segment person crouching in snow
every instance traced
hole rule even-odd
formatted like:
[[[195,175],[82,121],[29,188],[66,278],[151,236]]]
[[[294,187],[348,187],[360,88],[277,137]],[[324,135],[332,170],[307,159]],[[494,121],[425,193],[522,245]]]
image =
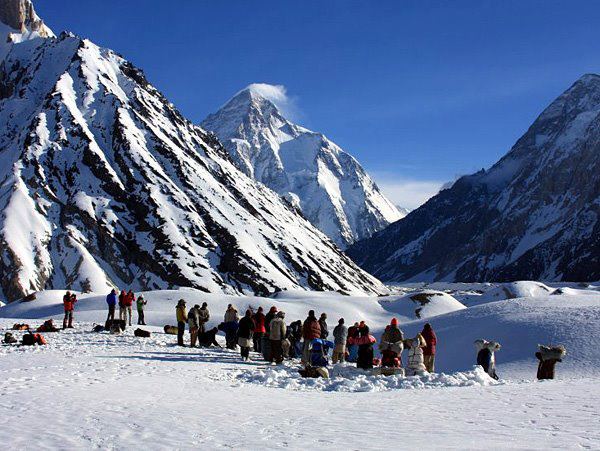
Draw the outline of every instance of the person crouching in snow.
[[[550,380],[555,378],[555,366],[557,362],[562,362],[562,358],[566,355],[566,350],[564,346],[554,346],[556,347],[539,345],[539,351],[534,354],[539,361],[537,376],[537,380]]]
[[[432,327],[429,323],[426,323],[421,333],[427,344],[423,350],[424,358],[424,364],[428,372],[433,373],[435,369],[435,358],[437,341],[437,337]]]
[[[270,362],[273,363],[279,364],[283,362],[283,355],[282,340],[285,340],[287,329],[284,318],[285,318],[285,312],[280,311],[272,321],[271,320],[270,327],[269,336],[271,348],[271,353]]]
[[[198,337],[200,347],[208,347],[215,346],[221,348],[220,344],[216,341],[216,336],[219,328],[215,327],[207,331],[200,333]]]
[[[345,359],[346,347],[348,336],[348,329],[345,325],[345,321],[343,317],[338,321],[338,325],[334,328],[333,332],[334,340],[334,348],[332,360],[332,363],[335,364],[339,362],[344,362]]]
[[[76,295],[71,293],[68,290],[63,298],[64,312],[63,329],[69,328],[73,328],[73,323],[74,307],[77,301]]]
[[[249,361],[250,348],[253,346],[253,334],[256,326],[254,321],[252,317],[252,312],[249,308],[246,312],[244,317],[239,321],[238,336],[238,343],[241,349],[241,356],[243,361]]]
[[[478,351],[477,358],[477,365],[480,365],[488,375],[494,379],[498,380],[499,379],[496,373],[495,356],[495,352],[501,349],[501,345],[494,341],[491,342],[483,339],[479,339],[474,342],[475,347]]]
[[[358,346],[357,364],[357,368],[367,370],[373,369],[373,365],[374,353],[373,346],[376,342],[376,340],[370,333],[369,327],[362,321],[359,331],[359,335],[357,338],[351,339],[350,343]]]
[[[409,347],[408,362],[406,370],[406,374],[409,376],[421,375],[425,374],[427,370],[424,364],[424,357],[423,350],[426,346],[425,338],[419,333],[415,338],[411,339],[405,340],[405,347]]]
[[[144,299],[143,295],[140,295],[137,299],[136,304],[138,316],[138,325],[146,325],[145,320],[145,313],[144,315],[145,306],[147,305],[147,301]]]
[[[176,307],[176,315],[178,331],[177,336],[177,342],[179,346],[184,346],[184,341],[183,339],[185,331],[185,326],[187,322],[186,302],[182,299],[180,299]]]

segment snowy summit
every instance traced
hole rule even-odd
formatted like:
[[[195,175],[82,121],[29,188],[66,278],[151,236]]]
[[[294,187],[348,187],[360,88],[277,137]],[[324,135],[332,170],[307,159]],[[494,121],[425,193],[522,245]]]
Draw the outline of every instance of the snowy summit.
[[[283,196],[292,205],[299,209],[309,221],[343,248],[358,240],[364,239],[404,216],[383,194],[355,158],[347,153],[321,133],[313,132],[290,121],[282,111],[289,102],[284,87],[265,84],[253,84],[238,93],[217,112],[207,117],[202,124],[204,128],[214,132],[223,143],[237,165],[243,172],[259,181]]]

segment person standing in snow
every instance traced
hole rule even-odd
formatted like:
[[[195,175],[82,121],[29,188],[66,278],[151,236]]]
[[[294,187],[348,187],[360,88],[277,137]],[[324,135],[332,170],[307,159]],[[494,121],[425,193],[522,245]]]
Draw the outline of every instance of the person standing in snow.
[[[184,346],[184,339],[183,341],[185,330],[185,326],[187,322],[186,301],[180,298],[176,307],[176,316],[178,327],[177,342],[179,346]]]
[[[327,315],[326,313],[322,313],[319,320],[319,325],[321,329],[320,338],[324,340],[326,340],[329,335],[328,326],[326,321],[327,319]]]
[[[226,338],[226,345],[228,349],[234,349],[237,347],[236,338],[239,324],[239,315],[237,309],[230,303],[224,315],[224,319]]]
[[[298,358],[302,356],[301,339],[302,341],[302,323],[301,319],[291,323],[288,328],[288,339],[290,343],[290,347],[289,358]]]
[[[306,319],[303,324],[302,334],[304,342],[303,354],[302,359],[302,363],[306,365],[310,363],[311,345],[312,340],[316,339],[321,337],[321,328],[319,322],[316,317],[314,310],[310,310]]]
[[[190,336],[190,347],[196,347],[196,342],[198,337],[199,327],[199,314],[200,306],[196,305],[190,309],[188,313],[188,325]]]
[[[262,347],[262,352],[264,360],[271,361],[271,354],[270,331],[270,324],[275,317],[277,313],[277,308],[273,305],[265,317],[265,334],[264,334],[261,347]]]
[[[419,333],[415,338],[406,340],[409,350],[408,354],[407,375],[411,376],[424,374],[427,370],[424,363],[424,357],[423,350],[426,346],[426,342],[423,336]]]
[[[123,321],[126,321],[125,299],[127,296],[126,292],[122,289],[118,299],[119,303],[119,319]]]
[[[260,353],[262,352],[262,344],[261,342],[266,330],[265,329],[265,316],[263,312],[263,308],[259,307],[257,311],[253,316],[253,320],[255,325],[253,336],[253,343],[254,351]]]
[[[491,342],[483,339],[475,340],[475,346],[478,351],[477,358],[477,365],[480,365],[488,375],[494,379],[498,380],[499,378],[496,373],[495,360],[495,352],[501,349],[501,345],[498,343],[493,341]]]
[[[376,340],[370,333],[369,327],[363,322],[359,330],[359,334],[358,338],[352,339],[352,343],[358,345],[357,368],[367,370],[373,369],[374,351],[373,346],[376,342]]]
[[[238,343],[241,349],[241,356],[243,361],[249,361],[250,348],[252,347],[253,343],[253,334],[256,327],[255,322],[252,317],[252,312],[249,308],[246,312],[244,317],[239,321],[238,336]]]
[[[555,366],[557,362],[562,362],[562,358],[566,355],[566,350],[564,346],[555,346],[555,347],[539,345],[539,351],[534,354],[539,361],[537,376],[537,380],[550,380],[555,378]]]
[[[115,312],[117,301],[117,293],[115,289],[113,289],[107,296],[106,300],[108,307],[108,311],[107,322],[110,321],[114,321],[115,317]]]
[[[334,328],[333,332],[334,342],[334,350],[333,352],[332,363],[335,364],[339,362],[344,362],[345,359],[346,347],[348,336],[348,329],[345,325],[345,321],[343,317],[338,321],[338,325]]]
[[[352,339],[353,340],[359,337],[359,323],[355,322],[353,326],[348,329],[348,339],[347,343],[348,355],[347,361],[352,363],[356,362],[358,355],[358,345],[351,343]]]
[[[426,342],[427,346],[423,349],[424,359],[424,364],[428,372],[433,373],[435,369],[435,357],[436,353],[437,337],[432,327],[429,323],[426,323],[421,333]]]
[[[273,363],[279,364],[283,362],[283,352],[282,341],[285,339],[287,330],[285,322],[285,313],[280,310],[270,324],[269,339],[270,339],[271,349],[270,362]]]
[[[69,328],[73,328],[73,323],[74,307],[77,300],[76,295],[71,293],[67,291],[63,298],[64,312],[63,329]]]
[[[146,325],[145,320],[145,316],[144,311],[146,304],[147,306],[147,302],[141,294],[137,299],[136,304],[138,316],[138,325]]]
[[[123,305],[124,303],[124,316],[123,320],[126,320],[129,326],[132,326],[132,310],[133,304],[135,300],[135,295],[132,290],[129,290],[127,294],[125,295]]]
[[[199,328],[198,335],[202,334],[206,332],[205,327],[206,329],[206,325],[210,319],[210,313],[207,307],[207,304],[208,303],[204,302],[198,312],[199,324]]]

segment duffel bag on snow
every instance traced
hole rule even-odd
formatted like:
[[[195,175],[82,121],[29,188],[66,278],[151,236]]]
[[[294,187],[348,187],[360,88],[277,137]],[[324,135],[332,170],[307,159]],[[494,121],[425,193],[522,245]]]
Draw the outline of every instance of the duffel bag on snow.
[[[176,326],[165,325],[164,328],[165,335],[166,334],[173,335],[177,335],[178,333],[178,327]]]
[[[46,345],[47,343],[45,339],[41,334],[35,333],[36,334],[28,333],[30,334],[25,334],[22,339],[22,344],[28,346],[32,346],[36,344],[41,345]]]
[[[17,323],[13,325],[12,330],[19,331],[25,331],[30,329],[30,326],[27,324],[21,324]]]
[[[139,337],[145,338],[149,338],[151,335],[152,334],[148,331],[139,328],[134,331],[134,336]]]
[[[102,332],[105,330],[105,327],[101,325],[95,325],[92,330],[92,331],[97,333]]]

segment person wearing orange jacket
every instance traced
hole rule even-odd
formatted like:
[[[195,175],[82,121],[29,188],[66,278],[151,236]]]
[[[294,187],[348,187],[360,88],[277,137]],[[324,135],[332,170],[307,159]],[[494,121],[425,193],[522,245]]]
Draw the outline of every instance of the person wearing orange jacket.
[[[304,341],[304,347],[303,352],[302,361],[305,365],[310,363],[310,345],[313,339],[321,338],[321,327],[315,315],[314,310],[310,310],[307,318],[303,324],[302,333]]]
[[[63,298],[64,312],[63,329],[69,328],[73,328],[73,321],[74,307],[77,301],[77,298],[75,294],[70,293],[70,291],[67,291]]]

